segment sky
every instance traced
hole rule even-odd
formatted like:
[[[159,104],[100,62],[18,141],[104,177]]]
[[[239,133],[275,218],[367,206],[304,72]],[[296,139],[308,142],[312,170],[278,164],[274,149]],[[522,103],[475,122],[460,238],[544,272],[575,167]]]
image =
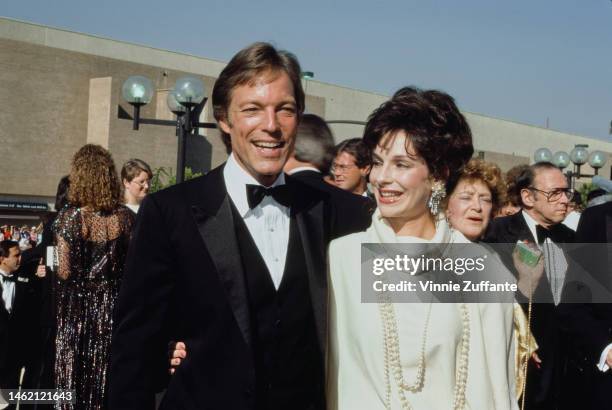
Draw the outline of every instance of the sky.
[[[444,90],[453,96],[462,110],[523,123],[550,128],[564,132],[612,141],[609,131],[612,117],[612,0],[391,0],[387,1],[337,0],[280,1],[272,0],[187,0],[171,2],[156,0],[54,0],[4,0],[0,7],[2,16],[103,37],[225,61],[229,60],[238,50],[255,41],[268,41],[297,55],[304,71],[314,71],[316,80],[387,95],[404,85]]]

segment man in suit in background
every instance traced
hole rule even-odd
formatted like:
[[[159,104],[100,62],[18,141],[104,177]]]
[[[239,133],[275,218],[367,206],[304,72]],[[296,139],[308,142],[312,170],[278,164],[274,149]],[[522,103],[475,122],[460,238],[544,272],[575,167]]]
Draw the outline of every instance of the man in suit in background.
[[[285,173],[305,184],[328,193],[334,197],[339,203],[346,202],[353,203],[362,202],[364,207],[372,213],[376,206],[375,201],[365,197],[357,197],[351,193],[330,184],[323,179],[329,173],[335,153],[334,137],[331,130],[324,119],[314,114],[304,114],[300,122],[296,138],[294,151],[283,168]]]
[[[30,282],[31,278],[15,274],[20,267],[21,255],[18,242],[10,240],[2,240],[0,244],[0,278],[1,294],[0,313],[0,387],[10,389],[17,389],[19,385],[22,367],[25,367],[25,378],[30,370],[30,363],[32,342],[36,325],[33,307],[35,294]],[[24,388],[31,387],[24,384]]]
[[[368,178],[372,165],[372,154],[369,148],[366,146],[361,138],[354,138],[345,140],[336,146],[336,151],[332,166],[332,172],[334,176],[335,185],[344,190],[357,195],[368,196],[368,190],[367,188]]]
[[[301,119],[296,136],[294,150],[284,167],[284,172],[305,183],[309,183],[318,188],[323,186],[321,182],[328,184],[323,181],[323,176],[329,173],[334,155],[335,146],[332,132],[324,119],[314,114],[304,114]]]
[[[225,164],[203,176],[148,196],[142,204],[130,247],[120,294],[117,302],[110,375],[109,409],[144,409],[153,407],[153,395],[159,375],[167,370],[167,345],[170,340],[184,340],[189,354],[169,381],[160,409],[325,409],[324,372],[327,320],[327,288],[326,249],[329,241],[339,236],[365,229],[371,221],[360,200],[337,205],[331,196],[283,174],[282,170],[292,151],[299,121],[304,109],[304,94],[301,84],[299,64],[294,56],[265,43],[256,43],[236,54],[221,73],[215,84],[212,97],[214,114],[222,131],[229,136],[232,153]]]
[[[612,408],[612,343],[612,304],[608,302],[612,300],[612,254],[610,244],[612,240],[612,201],[588,208],[582,214],[577,228],[575,241],[577,248],[573,259],[578,266],[577,272],[584,272],[606,291],[603,298],[599,296],[588,304],[592,291],[582,277],[574,277],[565,290],[567,297],[583,303],[568,303],[561,306],[560,313],[562,327],[570,336],[571,347],[568,351],[569,358],[567,379],[571,381],[567,387],[568,399],[577,408],[590,410]]]
[[[485,236],[484,242],[503,244],[508,248],[501,255],[508,267],[514,272],[511,255],[517,241],[535,243],[544,254],[544,272],[533,292],[533,299],[531,329],[539,346],[538,355],[542,361],[541,366],[530,360],[528,369],[526,392],[526,408],[530,410],[539,409],[556,409],[559,404],[559,400],[563,353],[564,347],[560,340],[560,327],[557,316],[557,307],[560,302],[568,266],[568,258],[565,253],[564,244],[574,242],[574,231],[562,224],[567,212],[567,205],[572,195],[565,177],[561,171],[551,163],[536,163],[525,169],[518,177],[516,183],[521,199],[522,210],[514,215],[496,218],[491,223]],[[529,295],[519,294],[518,298],[527,314]]]

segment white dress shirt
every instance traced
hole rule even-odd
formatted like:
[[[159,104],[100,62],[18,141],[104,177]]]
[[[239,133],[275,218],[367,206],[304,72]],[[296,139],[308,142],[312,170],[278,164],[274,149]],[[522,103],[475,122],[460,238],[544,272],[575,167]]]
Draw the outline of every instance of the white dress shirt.
[[[538,240],[536,227],[538,224],[529,214],[522,210],[522,214],[535,240],[536,244],[544,254],[545,272],[549,281],[555,305],[560,303],[564,282],[568,266],[567,260],[560,246],[547,237],[543,243],[539,245]]]
[[[280,204],[270,196],[265,196],[261,203],[252,209],[249,208],[247,197],[246,184],[261,185],[257,180],[240,166],[232,153],[229,157],[223,171],[223,175],[228,194],[242,217],[270,273],[275,289],[279,288],[284,271],[289,239],[290,215],[290,209]],[[270,187],[285,185],[285,178],[282,172]]]
[[[14,276],[8,274],[1,269],[0,270],[0,279],[2,287],[2,298],[4,305],[5,309],[11,314],[13,305],[15,293],[15,282],[6,280],[3,278]]]
[[[133,212],[136,214],[137,214],[139,210],[140,204],[131,204],[125,203],[127,204],[123,204]]]
[[[573,211],[572,210],[566,217],[563,222],[563,224],[567,226],[574,231],[576,231],[581,214],[579,212]]]
[[[322,172],[318,169],[314,167],[310,166],[304,166],[300,167],[297,167],[287,172],[288,175],[292,175],[298,172],[305,171],[313,171],[319,173],[321,173]]]

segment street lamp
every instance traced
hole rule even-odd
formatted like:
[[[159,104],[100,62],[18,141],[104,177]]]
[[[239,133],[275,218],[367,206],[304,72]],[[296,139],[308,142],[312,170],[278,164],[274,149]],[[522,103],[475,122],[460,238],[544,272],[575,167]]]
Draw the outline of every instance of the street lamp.
[[[549,149],[545,148],[540,148],[535,151],[534,156],[534,160],[536,163],[541,162],[551,162],[552,158],[552,153]]]
[[[198,119],[206,102],[204,85],[201,79],[191,76],[181,77],[176,81],[174,89],[168,92],[167,103],[169,110],[176,115],[176,121],[140,118],[140,108],[152,101],[153,91],[153,84],[148,78],[138,75],[129,77],[123,84],[122,89],[123,98],[133,107],[134,112],[133,117],[120,113],[119,118],[133,120],[133,130],[138,130],[140,124],[149,124],[175,127],[178,140],[176,183],[184,182],[186,137],[197,131],[197,128],[216,128],[216,123],[199,123]]]
[[[562,170],[570,165],[570,162],[574,164],[574,171],[570,170],[566,171],[566,176],[571,188],[575,178],[592,177],[598,174],[599,169],[603,167],[607,160],[607,154],[601,151],[594,151],[589,155],[587,144],[577,144],[569,154],[563,151],[559,151],[552,155],[550,150],[546,148],[541,148],[535,151],[534,156],[535,162],[551,162],[560,169]],[[594,175],[580,173],[580,167],[588,162],[594,170]]]

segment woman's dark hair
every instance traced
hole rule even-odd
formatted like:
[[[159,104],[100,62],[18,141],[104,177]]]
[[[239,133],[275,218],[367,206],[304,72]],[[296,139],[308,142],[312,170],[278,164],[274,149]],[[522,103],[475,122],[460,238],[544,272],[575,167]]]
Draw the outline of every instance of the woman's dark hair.
[[[55,203],[55,211],[59,212],[68,202],[68,192],[70,184],[69,176],[65,174],[60,180],[58,184],[57,189]]]
[[[506,204],[509,204],[515,206],[522,206],[520,191],[517,187],[517,181],[519,177],[523,174],[525,170],[529,168],[529,164],[521,164],[513,167],[508,170],[505,175],[505,181],[507,189],[507,200]]]
[[[363,140],[372,151],[379,145],[384,137],[402,131],[407,135],[406,148],[411,143],[419,156],[425,161],[433,178],[440,180],[446,180],[451,173],[458,172],[469,160],[473,153],[472,135],[468,123],[457,107],[453,98],[444,92],[433,90],[421,90],[415,87],[404,87],[396,92],[391,99],[385,102],[370,115],[365,127]]]

